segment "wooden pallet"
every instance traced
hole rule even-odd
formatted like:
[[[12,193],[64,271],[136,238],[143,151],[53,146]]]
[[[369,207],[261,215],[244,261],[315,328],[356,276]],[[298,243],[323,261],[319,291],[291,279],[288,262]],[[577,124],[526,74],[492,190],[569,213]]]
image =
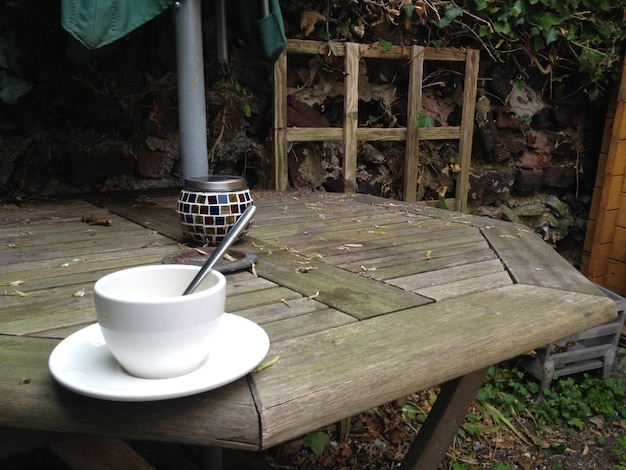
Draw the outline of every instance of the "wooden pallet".
[[[549,387],[553,377],[562,377],[581,372],[597,369],[602,369],[602,374],[605,379],[610,376],[616,356],[616,350],[618,346],[623,346],[626,330],[624,323],[626,315],[626,299],[604,288],[599,286],[606,296],[615,301],[618,315],[615,320],[589,329],[575,335],[537,349],[535,356],[525,356],[520,358],[520,365],[542,382],[540,388],[542,392]]]

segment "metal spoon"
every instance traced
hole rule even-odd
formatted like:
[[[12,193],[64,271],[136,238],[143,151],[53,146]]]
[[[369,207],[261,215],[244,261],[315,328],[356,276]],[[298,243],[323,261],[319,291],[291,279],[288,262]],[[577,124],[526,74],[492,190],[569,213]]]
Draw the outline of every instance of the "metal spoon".
[[[250,205],[227,233],[223,240],[218,244],[185,290],[182,295],[192,294],[204,278],[212,269],[215,264],[220,260],[242,231],[248,224],[251,220],[256,210],[255,205]]]

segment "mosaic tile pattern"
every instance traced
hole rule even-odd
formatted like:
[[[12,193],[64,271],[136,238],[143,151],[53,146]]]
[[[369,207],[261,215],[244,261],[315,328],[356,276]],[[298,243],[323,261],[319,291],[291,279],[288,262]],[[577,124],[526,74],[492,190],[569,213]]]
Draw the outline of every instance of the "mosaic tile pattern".
[[[179,222],[184,234],[193,240],[203,244],[216,245],[223,239],[229,229],[253,202],[249,189],[222,193],[212,192],[203,192],[191,191],[183,189],[178,200],[177,207]],[[243,231],[240,237],[246,234],[250,227],[252,221]]]

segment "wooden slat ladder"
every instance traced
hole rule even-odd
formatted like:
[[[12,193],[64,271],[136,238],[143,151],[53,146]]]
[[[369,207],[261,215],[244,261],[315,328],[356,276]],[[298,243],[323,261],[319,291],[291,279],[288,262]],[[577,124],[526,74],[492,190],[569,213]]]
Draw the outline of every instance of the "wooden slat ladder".
[[[454,209],[458,211],[466,211],[470,168],[474,117],[479,64],[479,52],[473,49],[435,48],[419,46],[404,47],[395,45],[383,53],[378,44],[368,45],[353,43],[333,43],[333,54],[344,57],[345,65],[344,117],[343,128],[303,128],[287,127],[287,54],[319,54],[328,44],[314,41],[289,40],[287,46],[274,65],[274,135],[273,148],[275,167],[275,188],[280,191],[288,190],[288,142],[343,141],[344,150],[343,176],[345,191],[356,192],[357,145],[359,141],[406,141],[405,160],[404,201],[416,202],[419,164],[419,140],[459,140],[459,163],[461,170],[457,178]],[[361,58],[393,59],[410,61],[407,119],[408,127],[388,128],[358,128],[358,90],[359,62]],[[465,62],[465,72],[462,117],[460,126],[420,128],[415,124],[421,108],[423,69],[425,60]]]

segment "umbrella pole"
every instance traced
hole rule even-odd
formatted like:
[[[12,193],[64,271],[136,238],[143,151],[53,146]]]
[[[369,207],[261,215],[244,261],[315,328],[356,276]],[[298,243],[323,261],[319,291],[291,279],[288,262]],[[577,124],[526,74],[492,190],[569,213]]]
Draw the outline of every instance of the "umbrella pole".
[[[204,63],[202,39],[201,12],[201,0],[182,0],[176,3],[175,17],[178,84],[179,126],[183,181],[187,177],[208,175],[206,112],[204,72]]]

